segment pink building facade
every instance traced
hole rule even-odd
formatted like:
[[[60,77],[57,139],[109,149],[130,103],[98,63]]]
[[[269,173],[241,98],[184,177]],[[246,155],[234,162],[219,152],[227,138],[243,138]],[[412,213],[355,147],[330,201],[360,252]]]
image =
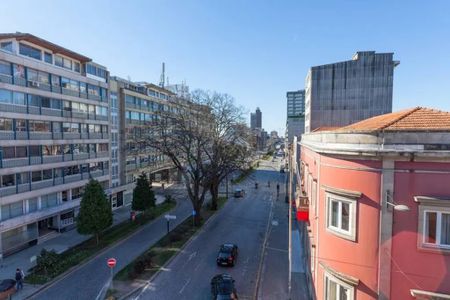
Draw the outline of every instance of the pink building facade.
[[[406,300],[413,299],[450,299],[450,114],[427,109],[418,108],[373,118],[337,130],[311,133],[302,136],[298,175],[299,181],[297,192],[308,200],[309,218],[308,231],[310,251],[310,264],[316,299],[341,299],[345,300],[380,299]]]

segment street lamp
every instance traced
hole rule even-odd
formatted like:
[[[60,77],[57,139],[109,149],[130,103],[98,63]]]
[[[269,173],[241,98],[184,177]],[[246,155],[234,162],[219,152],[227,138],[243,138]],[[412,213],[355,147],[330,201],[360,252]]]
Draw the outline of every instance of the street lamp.
[[[387,190],[386,193],[386,204],[392,206],[394,210],[398,211],[403,212],[409,211],[411,209],[406,205],[400,204],[396,204],[393,200],[392,195],[391,195],[389,190]]]

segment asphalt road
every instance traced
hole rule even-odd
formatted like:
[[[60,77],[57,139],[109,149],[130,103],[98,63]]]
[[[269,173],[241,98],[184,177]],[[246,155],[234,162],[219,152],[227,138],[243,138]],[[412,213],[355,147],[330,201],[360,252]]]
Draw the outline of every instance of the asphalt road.
[[[114,271],[120,270],[128,264],[136,257],[142,253],[159,240],[162,236],[166,234],[166,221],[163,215],[161,217],[143,227],[143,229],[116,245],[65,277],[47,288],[34,295],[31,299],[49,299],[81,300],[86,299],[91,300],[96,299],[107,286],[110,278],[110,271],[106,263],[108,258],[114,257],[118,261]],[[170,213],[178,216],[177,220],[171,222],[171,227],[181,222],[191,214],[192,208],[191,202],[188,199],[182,200],[177,199],[179,205]]]
[[[248,194],[243,198],[231,198],[212,220],[203,227],[201,232],[185,247],[184,251],[175,257],[164,271],[160,272],[154,280],[147,284],[145,288],[133,295],[133,299],[211,299],[210,288],[210,279],[215,275],[221,273],[229,273],[234,277],[239,299],[254,299],[258,282],[267,286],[263,290],[274,288],[278,296],[287,290],[287,283],[281,284],[277,281],[271,281],[268,275],[262,274],[271,271],[273,267],[279,273],[285,272],[286,274],[281,280],[287,280],[287,223],[283,233],[281,231],[271,230],[273,209],[276,205],[276,181],[280,181],[280,188],[284,189],[284,175],[279,173],[279,160],[275,163],[266,162],[242,185]],[[219,267],[216,263],[216,257],[219,247],[223,243],[236,243],[240,249],[236,265],[232,267]],[[266,246],[272,243],[277,247],[286,247],[285,251],[280,251],[281,255],[267,260],[266,250]],[[254,179],[259,183],[259,189],[254,189]],[[286,241],[276,244],[275,239],[283,240],[284,233]],[[271,232],[281,235],[277,238],[271,236]],[[283,299],[269,296],[263,299]],[[271,187],[267,187],[267,182],[271,180]],[[265,263],[271,263],[272,267],[268,268]],[[280,193],[280,199],[285,199]],[[261,286],[258,292],[261,296]]]

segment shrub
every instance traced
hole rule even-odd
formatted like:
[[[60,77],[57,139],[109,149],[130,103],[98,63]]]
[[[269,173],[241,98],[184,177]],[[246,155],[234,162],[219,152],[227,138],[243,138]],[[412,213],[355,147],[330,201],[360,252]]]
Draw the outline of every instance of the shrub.
[[[145,262],[142,260],[137,260],[139,261],[135,261],[137,262],[135,263],[133,268],[135,273],[139,275],[143,273],[145,271],[146,265],[145,267]]]

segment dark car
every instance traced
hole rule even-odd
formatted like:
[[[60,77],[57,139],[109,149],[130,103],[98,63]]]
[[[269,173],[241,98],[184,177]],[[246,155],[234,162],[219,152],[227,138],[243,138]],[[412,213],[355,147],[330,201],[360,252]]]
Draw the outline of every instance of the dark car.
[[[214,300],[223,300],[238,299],[237,293],[234,284],[234,279],[228,274],[218,274],[211,279],[211,290],[212,296]]]
[[[235,263],[237,258],[238,253],[238,249],[237,245],[228,243],[226,244],[221,245],[217,258],[217,264],[219,265],[234,266]]]
[[[241,189],[242,188],[239,188],[235,189],[234,193],[234,197],[237,198],[244,197],[245,193],[245,190]]]

